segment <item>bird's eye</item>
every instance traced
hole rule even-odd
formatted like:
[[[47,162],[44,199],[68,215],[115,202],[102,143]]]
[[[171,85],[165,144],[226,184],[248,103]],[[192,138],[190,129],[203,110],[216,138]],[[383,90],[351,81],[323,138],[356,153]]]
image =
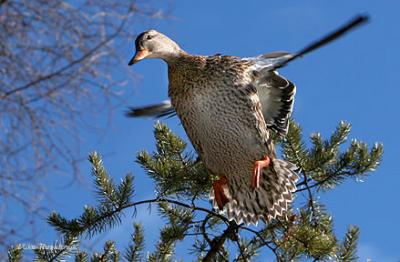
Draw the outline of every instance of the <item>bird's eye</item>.
[[[146,38],[146,40],[149,40],[153,38],[153,36],[151,35],[147,35]]]

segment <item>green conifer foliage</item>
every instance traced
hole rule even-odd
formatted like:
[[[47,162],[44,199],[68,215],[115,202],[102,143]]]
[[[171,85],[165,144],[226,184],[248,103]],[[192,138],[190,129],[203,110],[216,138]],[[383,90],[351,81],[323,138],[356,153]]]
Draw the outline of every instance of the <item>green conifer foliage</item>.
[[[300,126],[292,121],[286,138],[276,142],[281,145],[283,158],[296,164],[299,168],[299,179],[295,202],[286,220],[274,220],[267,224],[260,223],[257,227],[236,224],[214,210],[208,200],[208,194],[214,177],[208,173],[201,161],[197,159],[194,153],[187,150],[187,144],[166,126],[158,123],[155,127],[156,150],[151,153],[144,151],[139,153],[136,160],[155,183],[156,190],[154,198],[142,200],[134,199],[134,182],[133,175],[129,174],[118,184],[114,182],[103,166],[101,157],[96,153],[92,153],[89,157],[97,200],[97,206],[85,206],[81,215],[73,219],[68,219],[57,213],[50,214],[48,221],[50,225],[64,236],[63,244],[65,248],[51,252],[38,248],[35,252],[38,261],[60,261],[71,254],[75,256],[75,261],[177,261],[176,246],[184,241],[188,256],[199,261],[250,261],[258,256],[273,256],[276,261],[297,261],[301,260],[324,261],[357,261],[356,251],[359,228],[351,225],[341,242],[334,232],[332,216],[322,203],[317,201],[317,195],[333,189],[341,183],[351,178],[362,179],[377,168],[382,158],[383,148],[381,144],[374,144],[370,150],[365,143],[355,140],[345,144],[351,128],[348,123],[341,122],[331,136],[325,140],[320,134],[312,134],[308,144],[304,139]],[[115,247],[115,240],[105,242],[103,251],[91,255],[79,249],[79,240],[83,237],[91,237],[101,232],[112,230],[115,225],[122,223],[124,212],[145,204],[157,205],[160,216],[164,219],[165,223],[160,230],[160,237],[154,248],[145,245],[146,235],[139,221],[134,221],[130,242],[122,254]],[[9,261],[22,261],[22,250],[19,245],[9,251]]]

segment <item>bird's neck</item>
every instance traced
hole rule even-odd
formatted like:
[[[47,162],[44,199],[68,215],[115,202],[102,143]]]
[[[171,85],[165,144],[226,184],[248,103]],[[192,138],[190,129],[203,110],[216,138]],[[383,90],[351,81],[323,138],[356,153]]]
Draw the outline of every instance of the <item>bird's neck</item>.
[[[184,59],[188,56],[190,56],[183,50],[180,49],[176,50],[172,51],[174,52],[169,52],[162,55],[161,57],[169,66],[172,65],[176,64],[180,60]]]
[[[190,55],[186,53],[183,53],[179,56],[174,58],[167,61],[168,67],[169,88],[172,92],[176,91],[180,92],[193,86],[193,82],[195,82],[204,77],[204,69],[205,61],[204,57],[200,56],[196,56]]]

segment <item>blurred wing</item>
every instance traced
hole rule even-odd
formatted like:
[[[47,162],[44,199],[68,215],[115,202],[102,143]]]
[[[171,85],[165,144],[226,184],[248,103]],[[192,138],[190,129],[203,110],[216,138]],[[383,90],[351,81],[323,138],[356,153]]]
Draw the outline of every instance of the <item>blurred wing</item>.
[[[169,117],[167,118],[172,117],[176,115],[176,113],[169,100],[166,100],[159,104],[155,104],[147,106],[141,107],[132,107],[126,112],[126,116],[131,117],[152,117],[156,118]]]

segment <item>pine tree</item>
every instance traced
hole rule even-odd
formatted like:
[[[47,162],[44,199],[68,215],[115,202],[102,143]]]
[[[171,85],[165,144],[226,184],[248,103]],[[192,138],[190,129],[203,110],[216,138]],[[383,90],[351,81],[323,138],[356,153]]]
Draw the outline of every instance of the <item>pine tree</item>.
[[[323,204],[317,201],[318,194],[332,190],[347,179],[365,177],[379,165],[383,152],[383,145],[375,144],[370,150],[366,144],[356,140],[343,146],[351,129],[349,124],[341,121],[329,139],[323,139],[319,133],[310,136],[310,147],[306,146],[300,126],[292,121],[286,138],[275,142],[281,145],[283,158],[296,164],[300,168],[297,193],[302,192],[306,194],[296,194],[297,198],[285,221],[274,220],[265,225],[261,223],[256,227],[238,225],[212,209],[208,201],[208,194],[214,177],[207,172],[201,161],[196,158],[195,154],[187,151],[187,144],[163,124],[158,123],[155,127],[156,150],[152,153],[145,151],[139,153],[136,160],[153,180],[156,186],[155,198],[144,200],[134,199],[134,177],[129,173],[118,185],[114,182],[103,166],[101,156],[95,152],[89,156],[97,198],[97,206],[86,206],[79,217],[69,220],[57,213],[52,213],[48,218],[48,223],[63,236],[63,249],[49,251],[42,248],[34,250],[38,261],[59,261],[71,254],[75,257],[75,261],[174,261],[180,259],[175,256],[175,245],[182,241],[192,244],[187,254],[200,261],[249,261],[253,258],[268,253],[275,257],[275,261],[296,261],[306,259],[312,261],[357,261],[356,251],[359,228],[351,225],[342,240],[336,236],[333,227],[332,217]],[[134,221],[130,244],[122,251],[116,250],[114,241],[107,241],[102,251],[91,255],[79,249],[79,240],[83,237],[92,237],[99,233],[111,230],[116,225],[121,223],[124,212],[149,203],[157,205],[159,212],[166,222],[160,231],[160,236],[153,252],[144,252],[152,249],[144,245],[145,233],[139,221]],[[22,261],[23,257],[21,245],[9,250],[9,261]]]

